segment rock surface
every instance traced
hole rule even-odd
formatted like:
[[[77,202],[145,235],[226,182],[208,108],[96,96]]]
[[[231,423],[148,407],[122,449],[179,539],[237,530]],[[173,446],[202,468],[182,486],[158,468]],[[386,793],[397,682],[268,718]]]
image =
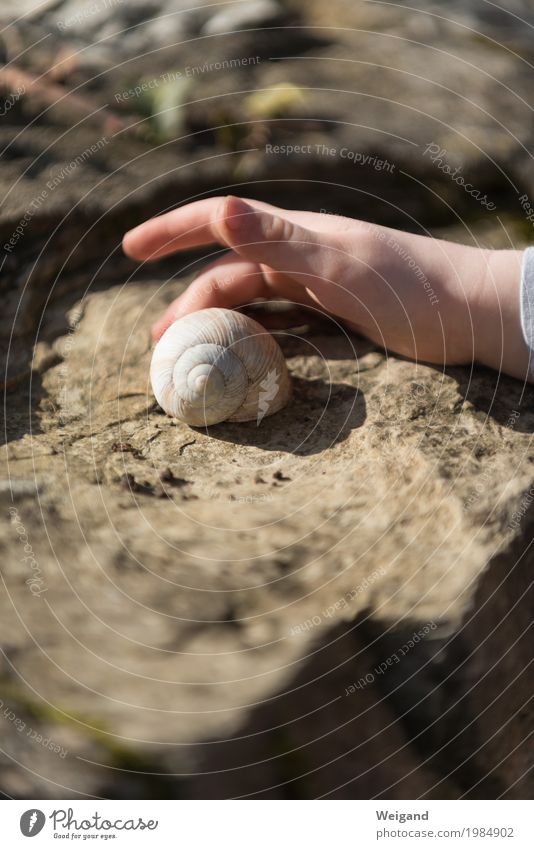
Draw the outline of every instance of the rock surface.
[[[531,185],[532,126],[524,100],[531,75],[505,46],[524,46],[522,35],[470,3],[469,15],[483,35],[465,32],[465,5],[450,6],[448,21],[429,3],[421,13],[334,0],[290,9],[314,29],[219,36],[210,43],[209,63],[258,55],[256,64],[194,74],[190,102],[182,105],[188,137],[177,140],[134,132],[84,124],[66,132],[67,113],[54,112],[37,127],[31,91],[12,107],[2,128],[4,205],[0,221],[2,245],[12,238],[28,208],[33,212],[12,250],[4,251],[2,324],[6,370],[5,472],[0,488],[5,520],[0,540],[3,588],[0,604],[0,722],[5,742],[0,757],[0,789],[15,798],[144,797],[527,797],[533,792],[528,756],[531,593],[534,466],[534,391],[488,370],[440,370],[390,356],[324,319],[278,309],[259,314],[277,332],[295,382],[292,406],[262,422],[193,430],[168,419],[155,407],[148,383],[151,323],[204,261],[192,255],[138,270],[118,254],[121,233],[139,220],[187,199],[216,191],[239,191],[283,204],[343,212],[477,243],[521,246],[531,235],[517,197]],[[151,61],[132,55],[127,67],[111,65],[90,95],[130,119],[140,107],[138,96],[117,102],[114,94],[170,71],[167,45]],[[422,152],[432,141],[497,205],[486,212]],[[246,96],[288,81],[308,92],[300,97],[249,101]],[[336,153],[270,155],[268,143],[325,144]],[[199,65],[198,44],[180,52],[181,69]],[[46,15],[74,14],[80,4],[55,4]],[[368,157],[365,165],[342,157],[343,147]],[[208,26],[200,8],[190,31]],[[34,71],[50,58],[33,51]],[[144,17],[135,29],[143,52]],[[31,26],[44,27],[51,18],[37,16]]]

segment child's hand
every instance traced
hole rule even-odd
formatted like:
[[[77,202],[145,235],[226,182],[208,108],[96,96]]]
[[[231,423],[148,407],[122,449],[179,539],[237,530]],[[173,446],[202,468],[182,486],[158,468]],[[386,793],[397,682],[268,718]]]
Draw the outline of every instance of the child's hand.
[[[180,250],[217,242],[231,250],[204,270],[181,297],[174,301],[152,331],[156,340],[174,320],[192,311],[214,306],[230,308],[249,303],[257,298],[281,297],[320,309],[339,318],[380,345],[407,356],[438,364],[469,363],[475,360],[523,379],[528,371],[529,353],[521,333],[519,299],[521,252],[483,250],[398,231],[355,220],[315,213],[287,211],[256,201],[244,201],[234,196],[201,200],[148,221],[126,234],[123,244],[126,254],[138,260],[153,260]]]

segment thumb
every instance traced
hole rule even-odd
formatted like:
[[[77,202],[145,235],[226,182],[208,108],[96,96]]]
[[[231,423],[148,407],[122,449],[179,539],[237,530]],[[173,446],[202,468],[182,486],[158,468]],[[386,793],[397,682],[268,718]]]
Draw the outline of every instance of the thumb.
[[[285,218],[282,209],[279,214],[256,208],[239,198],[230,196],[225,198],[217,211],[217,221],[215,225],[223,242],[243,258],[267,265],[272,269],[291,276],[295,281],[312,290],[319,288],[326,282],[336,282],[345,276],[350,257],[347,247],[337,234],[323,233],[306,228]]]

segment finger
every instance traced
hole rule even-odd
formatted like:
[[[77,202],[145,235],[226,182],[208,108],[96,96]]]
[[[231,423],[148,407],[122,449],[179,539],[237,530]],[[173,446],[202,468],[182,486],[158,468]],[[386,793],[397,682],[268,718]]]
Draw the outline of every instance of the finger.
[[[225,243],[245,259],[262,263],[289,276],[296,282],[314,292],[323,290],[325,286],[343,280],[351,257],[348,252],[347,243],[337,234],[316,232],[269,210],[258,210],[241,199],[229,196],[223,200],[217,226]]]
[[[221,196],[197,201],[147,221],[125,234],[123,241],[123,248],[126,254],[136,260],[154,260],[173,253],[177,251],[219,242],[225,244],[218,225],[224,200]],[[334,216],[318,213],[284,210],[263,202],[250,200],[249,205],[255,209],[273,213],[302,226],[321,232],[337,232],[358,226],[359,222],[339,216]]]
[[[176,251],[216,243],[218,239],[213,227],[213,219],[217,204],[217,198],[209,198],[181,207],[163,215],[150,219],[126,233],[122,243],[124,252],[135,260],[152,260],[169,255]]]
[[[229,254],[210,265],[195,279],[181,296],[171,303],[164,314],[152,327],[152,336],[157,340],[174,321],[192,312],[211,307],[230,308],[248,303],[259,297],[269,297],[269,288],[259,264],[244,260],[234,254]]]
[[[297,283],[290,278],[266,266],[261,267],[257,264],[242,259],[235,254],[231,253],[209,265],[190,285],[184,293],[171,303],[164,314],[152,327],[152,336],[157,340],[174,321],[194,311],[211,307],[219,307],[228,309],[249,304],[256,299],[278,297],[307,306],[317,306],[313,298]]]

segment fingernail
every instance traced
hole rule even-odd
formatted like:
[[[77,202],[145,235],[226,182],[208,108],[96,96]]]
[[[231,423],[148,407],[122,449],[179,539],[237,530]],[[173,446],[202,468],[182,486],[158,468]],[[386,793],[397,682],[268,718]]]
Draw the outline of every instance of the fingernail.
[[[165,315],[155,323],[152,328],[152,334],[155,339],[159,339],[168,328],[175,320],[172,316]]]
[[[123,242],[135,236],[136,232],[141,229],[140,228],[139,226],[133,228],[126,232],[123,236]]]
[[[152,329],[153,336],[159,338],[168,328],[168,327],[184,315],[184,305],[179,301],[173,304],[153,326]]]
[[[225,199],[224,208],[224,218],[225,224],[230,230],[235,231],[242,229],[244,221],[244,217],[254,212],[253,208],[239,198],[234,196],[230,196]]]
[[[162,335],[165,329],[166,329],[164,320],[161,319],[155,323],[151,328],[152,338],[157,342]]]

